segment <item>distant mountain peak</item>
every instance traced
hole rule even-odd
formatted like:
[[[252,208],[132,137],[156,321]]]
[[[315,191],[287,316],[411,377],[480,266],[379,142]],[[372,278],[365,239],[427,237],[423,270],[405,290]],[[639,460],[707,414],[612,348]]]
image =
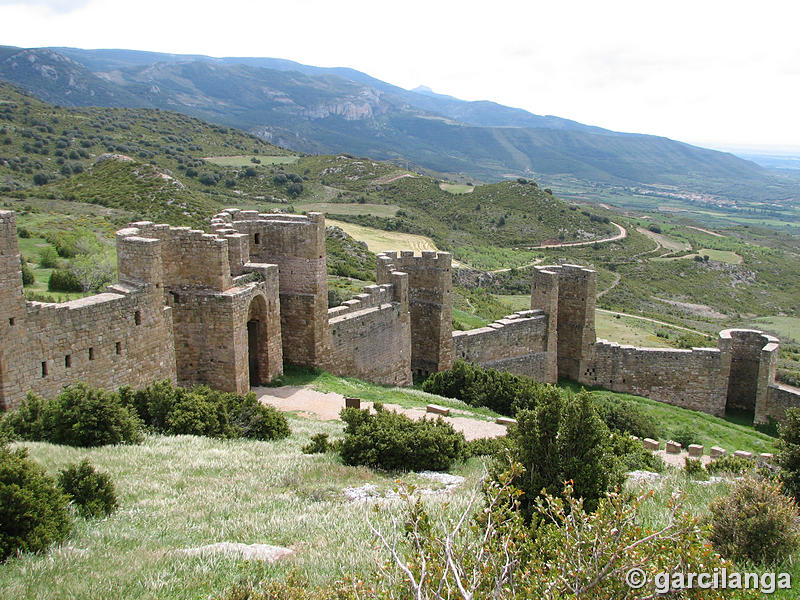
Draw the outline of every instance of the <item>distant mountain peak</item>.
[[[409,91],[430,95],[431,95],[435,94],[431,88],[427,86],[423,85],[420,85],[415,88]]]

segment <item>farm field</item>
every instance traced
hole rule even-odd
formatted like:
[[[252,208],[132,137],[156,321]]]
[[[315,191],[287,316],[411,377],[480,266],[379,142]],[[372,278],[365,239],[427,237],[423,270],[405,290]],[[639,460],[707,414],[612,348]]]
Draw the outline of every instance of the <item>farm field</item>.
[[[327,219],[326,224],[338,227],[357,240],[365,242],[370,250],[375,253],[398,250],[412,250],[418,254],[425,250],[437,251],[437,247],[431,239],[420,235],[386,231],[364,226],[335,220]]]
[[[472,193],[474,190],[474,186],[463,184],[440,183],[439,186],[441,190],[454,194],[461,194]]]
[[[750,322],[748,326],[756,328],[762,328],[774,333],[780,338],[783,343],[793,340],[795,343],[800,342],[800,318],[796,317],[780,316],[774,316],[770,317],[764,317],[756,319]]]

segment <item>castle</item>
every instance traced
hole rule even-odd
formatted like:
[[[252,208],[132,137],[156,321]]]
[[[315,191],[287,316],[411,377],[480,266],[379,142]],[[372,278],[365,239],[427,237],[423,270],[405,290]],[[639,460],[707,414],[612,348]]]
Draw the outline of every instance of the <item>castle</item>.
[[[672,349],[632,347],[595,339],[596,271],[573,265],[535,267],[531,289],[531,307],[476,330],[452,331],[452,256],[444,252],[379,254],[376,283],[339,307],[328,308],[324,218],[319,212],[306,215],[269,214],[227,208],[212,219],[210,232],[139,221],[117,232],[118,282],[100,294],[60,304],[25,301],[14,212],[0,212],[0,408],[15,408],[28,391],[52,397],[70,382],[85,381],[96,387],[143,386],[163,378],[185,386],[205,384],[220,390],[243,393],[282,374],[284,362],[390,385],[410,385],[413,378],[449,368],[456,358],[553,383],[565,376],[581,383],[644,396],[718,416],[730,408],[754,411],[756,423],[781,418],[788,406],[800,406],[800,390],[775,383],[779,341],[759,331],[736,329],[721,331],[716,348]]]

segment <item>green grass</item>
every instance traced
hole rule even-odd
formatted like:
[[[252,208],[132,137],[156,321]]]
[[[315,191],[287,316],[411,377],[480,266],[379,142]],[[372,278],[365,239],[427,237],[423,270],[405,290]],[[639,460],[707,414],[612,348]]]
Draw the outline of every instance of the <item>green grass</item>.
[[[596,333],[598,339],[604,339],[622,344],[644,347],[671,347],[663,339],[656,336],[654,331],[660,327],[655,324],[624,316],[617,316],[598,311],[596,315]]]
[[[88,521],[78,518],[76,529],[62,546],[40,556],[26,555],[0,564],[0,585],[4,600],[28,598],[157,599],[190,599],[217,596],[238,582],[287,577],[295,569],[313,585],[329,582],[347,572],[363,575],[373,567],[373,540],[365,521],[364,505],[348,502],[342,495],[342,488],[372,483],[382,491],[393,489],[398,474],[377,473],[365,468],[345,466],[332,455],[303,455],[300,449],[314,433],[341,434],[342,424],[291,418],[293,437],[279,442],[223,441],[191,436],[147,436],[142,445],[108,447],[86,450],[41,443],[26,443],[32,457],[54,475],[63,467],[86,458],[100,470],[110,473],[119,493],[120,508],[107,519]],[[295,547],[296,555],[271,564],[214,554],[187,557],[175,551],[223,541]],[[446,510],[451,514],[466,504],[471,486],[481,474],[481,464],[474,459],[453,469],[469,478],[469,483],[445,497],[454,504]],[[384,528],[388,516],[385,512],[369,516]],[[403,479],[424,486],[431,485],[408,473]]]
[[[282,165],[295,164],[298,160],[298,156],[273,156],[251,155],[241,155],[237,156],[221,156],[205,157],[206,161],[216,165],[230,167],[243,167],[252,166],[254,167],[270,165]],[[254,158],[261,162],[253,162]]]
[[[476,187],[469,185],[463,184],[441,183],[439,185],[440,189],[452,194],[461,194],[472,193]]]
[[[453,317],[454,329],[465,330],[470,330],[486,326],[491,322],[490,320],[474,314],[454,308],[453,311]]]
[[[748,326],[759,329],[765,329],[776,334],[782,341],[794,340],[795,342],[800,341],[800,318],[796,317],[778,316],[772,317],[764,317],[751,321]]]
[[[742,256],[730,251],[703,248],[697,251],[700,256],[708,256],[711,261],[722,262],[724,263],[737,265],[743,262]]]

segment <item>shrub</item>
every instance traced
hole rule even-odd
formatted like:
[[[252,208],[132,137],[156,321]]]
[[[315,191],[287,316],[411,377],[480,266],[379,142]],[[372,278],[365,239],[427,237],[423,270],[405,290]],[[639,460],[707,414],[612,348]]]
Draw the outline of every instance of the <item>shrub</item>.
[[[67,498],[56,486],[54,480],[46,474],[42,468],[27,458],[27,451],[23,449],[13,451],[7,447],[0,447],[0,562],[20,552],[38,552],[46,549],[53,543],[63,540],[71,530],[72,524],[67,507]]]
[[[65,269],[56,269],[51,274],[48,283],[48,291],[75,292],[82,292],[83,290],[81,283],[76,275],[70,271]]]
[[[302,447],[302,453],[309,454],[324,453],[328,451],[330,445],[328,439],[328,434],[320,433],[311,437],[310,443]]]
[[[466,443],[466,457],[481,456],[486,456],[499,457],[509,446],[508,436],[502,436],[491,438],[477,438]]]
[[[685,459],[684,471],[689,478],[694,479],[708,479],[708,473],[704,467],[702,461],[698,458],[691,458],[687,456]]]
[[[124,406],[117,394],[100,389],[94,389],[80,383],[65,388],[55,400],[45,403],[43,413],[43,429],[49,442],[74,446],[89,447],[123,443],[139,443],[142,438],[140,430],[141,421]]]
[[[658,455],[645,449],[641,441],[635,440],[630,434],[622,432],[612,432],[610,436],[610,445],[609,449],[618,459],[620,469],[626,472],[638,470],[642,470],[660,473],[664,471],[666,467],[662,458]]]
[[[755,462],[747,459],[731,455],[727,455],[711,461],[705,467],[707,472],[714,475],[721,473],[725,473],[738,475],[753,470],[755,466]]]
[[[623,432],[642,438],[649,438],[658,439],[660,431],[657,421],[651,416],[645,413],[641,408],[630,402],[614,399],[610,397],[604,397],[597,404],[598,414],[611,431]]]
[[[39,266],[43,268],[53,269],[58,267],[58,255],[54,247],[49,245],[42,249],[39,254]]]
[[[676,442],[680,443],[683,448],[687,448],[690,444],[698,444],[700,440],[695,431],[688,425],[684,425],[674,430],[671,434],[671,439]]]
[[[516,484],[524,493],[520,502],[525,514],[531,516],[537,498],[544,490],[553,495],[562,494],[564,481],[573,481],[576,496],[583,498],[590,511],[608,489],[621,483],[621,469],[612,451],[609,431],[599,417],[588,393],[582,392],[577,395],[549,395],[533,410],[521,410],[517,416],[518,424],[516,430],[510,434],[512,458],[521,463],[526,470],[525,474]]]
[[[785,491],[796,500],[800,500],[800,409],[790,408],[786,411],[784,423],[779,426],[780,448],[776,461],[781,469],[780,478],[784,486]]]
[[[35,277],[33,271],[29,265],[25,261],[21,259],[20,263],[22,279],[23,286],[29,286],[35,284]]]
[[[273,407],[262,405],[253,393],[242,395],[215,391],[203,385],[191,390],[174,386],[167,380],[154,384],[134,393],[125,387],[119,391],[124,403],[133,408],[145,424],[156,432],[171,434],[190,434],[226,438],[247,438],[263,440],[285,439],[290,433],[288,422],[283,414]]]
[[[96,471],[88,461],[84,459],[81,463],[72,465],[61,471],[58,482],[60,486],[84,517],[104,517],[114,511],[119,506],[113,482],[108,474]]]
[[[722,555],[737,561],[747,560],[762,564],[772,564],[781,562],[793,554],[800,537],[797,527],[797,508],[794,502],[782,494],[779,484],[753,478],[746,478],[737,482],[731,493],[710,503],[712,531],[709,537],[714,546]]]
[[[455,431],[451,425],[439,418],[435,420],[423,419],[415,421],[401,414],[384,409],[376,404],[376,413],[372,414],[367,410],[348,408],[342,409],[341,418],[346,422],[345,435],[340,450],[343,461],[349,465],[362,465],[390,470],[446,470],[454,462],[464,458],[465,442],[463,434]]]
[[[13,438],[29,441],[42,441],[50,438],[50,432],[46,430],[45,418],[48,402],[43,398],[29,391],[16,410],[7,411],[0,421],[0,429]]]

